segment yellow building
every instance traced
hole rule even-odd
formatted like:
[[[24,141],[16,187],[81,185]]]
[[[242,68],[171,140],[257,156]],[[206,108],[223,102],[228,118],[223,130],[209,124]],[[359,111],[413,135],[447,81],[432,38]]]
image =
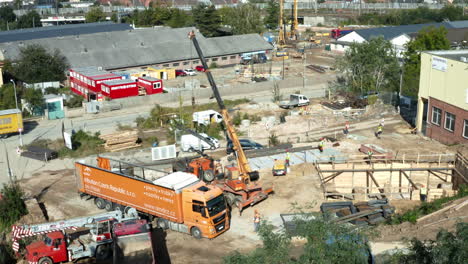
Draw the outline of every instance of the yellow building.
[[[421,53],[421,66],[416,125],[418,131],[423,133],[427,136],[446,144],[464,143],[468,142],[468,50],[452,50],[448,51],[433,51]]]
[[[175,69],[173,68],[156,68],[148,67],[147,69],[148,75],[154,78],[166,80],[175,79],[176,77]]]

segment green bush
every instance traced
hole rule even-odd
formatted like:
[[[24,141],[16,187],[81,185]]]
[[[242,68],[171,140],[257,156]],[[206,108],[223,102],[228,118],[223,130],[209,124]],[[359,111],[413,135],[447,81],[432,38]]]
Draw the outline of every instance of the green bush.
[[[24,194],[18,183],[11,183],[4,185],[1,191],[0,210],[0,232],[9,231],[12,225],[17,221],[24,215],[28,213],[26,206],[23,200]]]
[[[443,197],[435,200],[431,202],[424,202],[419,206],[402,214],[395,214],[387,223],[393,225],[398,224],[405,222],[416,223],[417,219],[423,216],[431,213],[441,209],[446,203],[463,197],[468,196],[468,185],[461,185],[456,195],[451,197]]]
[[[71,94],[68,99],[68,100],[65,101],[65,106],[69,108],[75,108],[82,107],[83,99],[84,98],[80,96],[75,94]]]
[[[209,67],[210,68],[217,68],[218,66],[216,62],[212,62]]]
[[[369,96],[368,96],[367,100],[369,105],[375,104],[376,100],[377,102],[378,96],[376,95],[371,95]]]
[[[274,132],[269,135],[269,143],[268,141],[269,146],[276,146],[280,144],[280,142],[276,134]]]
[[[242,118],[242,114],[239,112],[238,112],[233,116],[232,121],[233,125],[238,126],[241,124]]]
[[[94,134],[95,135],[82,131],[84,130],[80,130],[71,136],[73,151],[63,146],[58,152],[59,157],[63,158],[66,157],[79,157],[102,153],[104,150],[103,145],[105,141],[99,138],[100,133],[98,132]]]

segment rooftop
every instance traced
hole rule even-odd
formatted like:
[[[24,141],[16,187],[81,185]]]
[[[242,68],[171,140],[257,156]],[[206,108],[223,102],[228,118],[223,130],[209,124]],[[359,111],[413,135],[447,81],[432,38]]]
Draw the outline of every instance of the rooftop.
[[[11,114],[20,113],[22,112],[18,109],[10,109],[6,110],[0,110],[0,115],[4,115]]]
[[[117,80],[112,80],[104,81],[103,84],[110,85],[114,85],[129,84],[133,84],[137,82],[135,80],[127,79],[119,79]]]
[[[438,56],[439,57],[440,57],[452,60],[463,62],[468,64],[468,50],[445,50],[443,51],[428,51],[424,53],[426,53]]]
[[[468,19],[463,21],[445,22],[437,23],[415,24],[409,25],[393,26],[373,28],[355,30],[360,36],[367,40],[369,40],[374,37],[383,36],[385,39],[390,40],[403,34],[408,34],[415,33],[426,27],[434,26],[435,27],[440,27],[442,26],[448,29],[457,29],[468,28]]]
[[[183,60],[197,60],[198,56],[193,45],[187,36],[189,32],[195,29],[191,27],[185,28],[173,28],[159,27],[120,31],[104,32],[97,34],[82,35],[78,37],[74,36],[55,37],[30,40],[19,42],[8,42],[0,43],[0,61],[4,57],[8,59],[14,59],[18,57],[20,48],[33,43],[41,45],[51,50],[56,49],[60,50],[67,59],[72,67],[83,67],[89,65],[98,65],[106,69],[114,69],[144,66]],[[258,34],[251,34],[210,38],[205,38],[198,32],[197,38],[206,57],[226,55],[265,50],[270,50],[274,48]]]
[[[139,79],[147,80],[148,81],[157,81],[161,80],[153,77],[147,76],[143,77],[139,77]]]
[[[118,24],[111,22],[101,22],[97,23],[73,24],[68,25],[43,27],[23,29],[4,31],[0,32],[0,43],[1,43],[39,39],[59,37],[70,36],[76,36],[81,35],[98,33],[105,32],[109,32],[129,30],[133,28],[128,24]]]

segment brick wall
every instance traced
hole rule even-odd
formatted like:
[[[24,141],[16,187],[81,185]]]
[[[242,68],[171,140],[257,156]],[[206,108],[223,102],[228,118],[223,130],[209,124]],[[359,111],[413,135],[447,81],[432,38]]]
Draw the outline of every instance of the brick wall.
[[[463,136],[464,124],[464,120],[468,120],[468,111],[431,97],[429,97],[428,115],[427,117],[428,125],[426,131],[426,135],[445,144],[467,143],[468,139]],[[445,129],[445,120],[447,112],[455,115],[455,127],[453,132]],[[432,123],[433,107],[441,108],[441,119],[440,126],[436,124]]]

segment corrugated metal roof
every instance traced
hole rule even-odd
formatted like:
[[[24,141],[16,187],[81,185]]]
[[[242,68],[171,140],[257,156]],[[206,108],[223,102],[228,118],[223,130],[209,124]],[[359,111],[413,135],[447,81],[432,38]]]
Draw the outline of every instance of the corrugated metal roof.
[[[60,50],[67,58],[72,67],[82,67],[90,65],[99,65],[106,69],[115,69],[151,65],[182,60],[198,59],[197,54],[187,34],[195,28],[149,28],[126,31],[118,31],[84,35],[77,38],[73,36],[67,36],[59,38],[39,39],[24,41],[23,46],[29,44],[36,43],[48,48]],[[197,38],[206,57],[226,55],[265,50],[270,50],[274,48],[258,34],[252,34],[211,38],[205,38],[198,32]],[[0,50],[5,58],[14,59],[19,55],[19,46],[17,42],[0,43]]]
[[[459,21],[455,22],[444,22],[438,23],[416,24],[410,25],[394,26],[374,28],[355,30],[355,32],[365,39],[368,40],[375,37],[383,36],[385,39],[390,40],[403,34],[410,34],[415,33],[426,27],[432,26],[436,27],[440,27],[442,26],[448,29],[453,28],[459,28],[468,27],[468,21]]]
[[[21,113],[22,112],[18,109],[10,109],[6,110],[1,110],[0,112],[0,116],[2,115],[13,114],[17,113]]]
[[[71,35],[75,36],[105,32],[122,31],[129,30],[133,28],[128,24],[118,24],[111,22],[100,22],[98,23],[72,24],[70,25],[54,26],[35,28],[24,29],[5,31],[0,32],[0,43],[19,41],[48,38],[69,36]]]
[[[147,76],[144,77],[139,77],[139,79],[141,79],[154,82],[154,81],[158,81],[161,80],[153,77]]]

